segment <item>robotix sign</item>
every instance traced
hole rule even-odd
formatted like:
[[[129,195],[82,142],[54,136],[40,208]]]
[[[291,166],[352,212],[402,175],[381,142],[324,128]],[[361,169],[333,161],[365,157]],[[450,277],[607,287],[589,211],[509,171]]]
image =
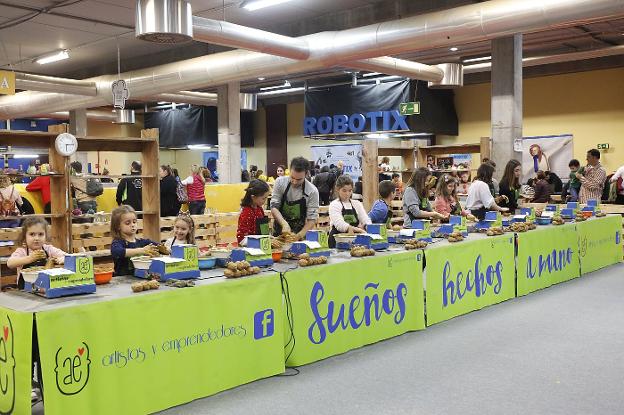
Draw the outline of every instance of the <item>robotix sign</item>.
[[[332,116],[308,117],[304,118],[304,136],[308,137],[312,136],[329,135],[351,134],[384,132],[389,131],[410,131],[406,120],[406,116],[401,115],[398,110],[391,110],[389,111],[375,111],[364,113],[354,113],[349,116],[341,114]]]

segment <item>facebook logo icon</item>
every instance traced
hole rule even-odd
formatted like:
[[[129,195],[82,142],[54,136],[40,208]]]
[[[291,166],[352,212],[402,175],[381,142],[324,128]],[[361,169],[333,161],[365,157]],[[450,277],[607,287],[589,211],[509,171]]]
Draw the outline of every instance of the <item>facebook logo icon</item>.
[[[254,338],[256,340],[272,336],[274,333],[274,311],[271,309],[267,309],[262,311],[255,313],[254,318]]]

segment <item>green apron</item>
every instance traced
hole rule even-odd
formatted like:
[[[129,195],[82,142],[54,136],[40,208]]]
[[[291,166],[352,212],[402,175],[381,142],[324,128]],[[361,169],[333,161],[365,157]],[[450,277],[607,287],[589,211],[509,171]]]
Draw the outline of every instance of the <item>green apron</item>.
[[[295,201],[287,202],[287,196],[291,185],[290,181],[288,184],[283,195],[279,210],[285,220],[289,225],[293,233],[297,233],[301,231],[305,225],[307,214],[307,205],[305,197],[306,196],[305,189],[305,182],[304,180],[302,192],[303,197]],[[280,224],[276,222],[275,225],[274,235],[279,236],[282,232],[282,228]]]
[[[262,218],[256,218],[255,221],[256,234],[261,235],[270,235],[269,220],[266,216]]]
[[[345,222],[351,226],[356,227],[358,226],[360,222],[356,211],[352,203],[352,208],[347,210],[341,202],[342,207],[342,215]],[[335,240],[334,235],[341,233],[333,226],[332,226],[329,237],[328,243],[330,248],[335,248],[336,244]]]
[[[46,265],[49,257],[47,252],[42,248],[45,254],[45,258],[43,258],[29,264],[24,265],[21,270],[25,270],[29,268],[38,267],[42,267]],[[20,275],[18,279],[18,288],[23,290],[24,286],[24,280],[20,273]],[[30,248],[26,247],[26,251],[27,257],[29,254],[29,249]]]

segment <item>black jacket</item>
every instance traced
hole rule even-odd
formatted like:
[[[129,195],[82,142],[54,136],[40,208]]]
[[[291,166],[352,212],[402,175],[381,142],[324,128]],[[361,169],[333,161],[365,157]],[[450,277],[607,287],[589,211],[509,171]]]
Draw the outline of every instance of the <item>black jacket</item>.
[[[175,216],[179,213],[181,204],[179,203],[176,190],[177,190],[177,183],[175,177],[171,175],[168,175],[160,180],[160,209],[162,217]]]
[[[518,207],[518,202],[516,198],[516,194],[514,189],[511,189],[507,183],[501,181],[499,185],[499,195],[503,196],[507,196],[510,202],[501,201],[498,206],[509,208],[510,212],[513,214]]]
[[[331,193],[335,182],[336,177],[330,172],[323,172],[314,176],[313,183],[317,188],[320,193]]]
[[[142,178],[123,178],[118,185],[116,195],[116,200],[119,206],[121,204],[132,206],[135,210],[140,211],[142,210]]]

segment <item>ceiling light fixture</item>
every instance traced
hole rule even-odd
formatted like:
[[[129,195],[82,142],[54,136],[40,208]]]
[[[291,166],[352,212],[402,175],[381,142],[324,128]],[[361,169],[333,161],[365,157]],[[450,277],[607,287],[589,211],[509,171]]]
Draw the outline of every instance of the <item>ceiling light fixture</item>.
[[[374,133],[375,134],[370,134],[366,135],[366,138],[373,139],[384,139],[389,138],[389,136],[388,134],[384,134]]]
[[[187,146],[189,150],[206,150],[214,148],[215,146],[207,144],[200,144],[196,145],[189,145]]]
[[[286,80],[283,84],[275,86],[264,87],[260,88],[260,91],[265,91],[282,88],[287,88],[291,86],[290,82]]]
[[[260,81],[263,81],[267,78],[263,77],[258,77],[257,79]]]
[[[478,62],[491,60],[491,56],[483,56],[485,57],[481,57],[468,59],[463,60],[463,64],[464,63]]]
[[[253,11],[272,6],[280,4],[287,2],[292,0],[257,0],[253,1],[246,1],[240,6],[249,11]]]
[[[451,47],[449,50],[453,52],[455,52],[459,50],[459,48],[457,47]]]
[[[12,157],[15,159],[26,159],[36,158],[40,157],[36,154],[16,154]]]
[[[363,74],[363,77],[367,77],[376,76],[382,75],[381,73],[377,72],[370,72],[372,73],[367,73]]]
[[[294,87],[296,88],[281,89],[273,91],[263,92],[257,93],[258,97],[263,98],[264,98],[277,95],[294,93],[298,92],[302,92],[305,91],[305,87]]]
[[[34,60],[38,63],[42,65],[51,63],[67,59],[69,58],[69,55],[68,50],[60,50],[62,51],[55,52],[51,54],[44,55]]]

